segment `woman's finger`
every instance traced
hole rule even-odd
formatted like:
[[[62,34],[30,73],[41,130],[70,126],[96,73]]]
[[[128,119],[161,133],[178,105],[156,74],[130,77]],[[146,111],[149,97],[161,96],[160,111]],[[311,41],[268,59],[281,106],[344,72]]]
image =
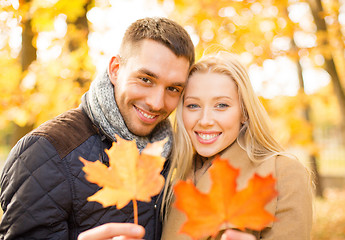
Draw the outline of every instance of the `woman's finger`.
[[[256,240],[255,236],[251,234],[242,232],[236,230],[230,229],[229,229],[225,231],[225,232],[222,236],[221,240]]]

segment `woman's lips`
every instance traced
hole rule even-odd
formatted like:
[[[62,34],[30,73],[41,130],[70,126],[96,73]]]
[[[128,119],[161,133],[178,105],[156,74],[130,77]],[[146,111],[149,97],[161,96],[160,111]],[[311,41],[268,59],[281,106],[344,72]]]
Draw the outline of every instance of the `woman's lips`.
[[[203,132],[195,131],[196,136],[198,141],[203,144],[211,144],[215,142],[221,134],[221,132]]]

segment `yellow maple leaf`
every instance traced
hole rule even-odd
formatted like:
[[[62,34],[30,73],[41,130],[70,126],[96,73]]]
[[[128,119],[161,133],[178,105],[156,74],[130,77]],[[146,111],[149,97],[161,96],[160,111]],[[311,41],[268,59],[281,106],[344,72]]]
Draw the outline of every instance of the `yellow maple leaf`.
[[[135,140],[128,141],[116,136],[117,142],[114,142],[112,146],[109,150],[105,150],[109,157],[109,168],[99,161],[92,162],[79,157],[84,164],[83,170],[86,174],[86,179],[91,182],[95,183],[103,188],[88,198],[88,201],[96,201],[100,203],[105,207],[115,205],[119,209],[124,208],[132,199],[134,209],[135,221],[137,224],[137,205],[136,201],[143,201],[147,202],[151,201],[151,197],[156,195],[160,192],[164,185],[164,178],[160,173],[164,167],[165,158],[161,156],[164,144],[167,142],[167,139],[150,144],[148,144],[141,154],[137,148]]]

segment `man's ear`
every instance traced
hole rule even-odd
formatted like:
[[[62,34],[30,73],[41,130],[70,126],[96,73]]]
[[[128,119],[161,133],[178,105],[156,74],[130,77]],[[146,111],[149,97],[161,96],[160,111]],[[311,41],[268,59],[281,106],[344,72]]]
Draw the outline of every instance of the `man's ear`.
[[[118,55],[112,57],[109,63],[108,74],[112,84],[115,85],[118,76],[118,72],[120,67],[120,56]]]

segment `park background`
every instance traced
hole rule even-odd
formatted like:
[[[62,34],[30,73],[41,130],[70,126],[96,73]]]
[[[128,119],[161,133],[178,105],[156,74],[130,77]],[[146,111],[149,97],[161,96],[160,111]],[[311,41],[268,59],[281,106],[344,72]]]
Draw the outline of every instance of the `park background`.
[[[226,50],[238,54],[239,59],[247,68],[254,88],[272,119],[271,125],[275,135],[286,148],[295,154],[313,173],[315,185],[315,215],[313,231],[313,240],[336,240],[345,239],[345,116],[345,0],[339,0],[178,0],[4,0],[0,1],[0,169],[13,145],[25,134],[42,123],[67,110],[79,106],[81,95],[86,91],[97,72],[105,69],[111,56],[117,52],[123,33],[129,24],[139,18],[150,16],[165,16],[177,21],[189,32],[196,47],[197,60],[205,53],[220,50]]]

